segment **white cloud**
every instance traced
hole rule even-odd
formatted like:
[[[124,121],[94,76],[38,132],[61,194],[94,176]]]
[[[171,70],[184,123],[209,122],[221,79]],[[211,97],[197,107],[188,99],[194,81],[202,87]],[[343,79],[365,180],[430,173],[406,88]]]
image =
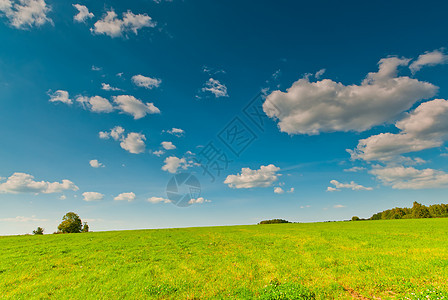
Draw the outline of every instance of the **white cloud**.
[[[195,198],[190,199],[188,203],[191,204],[199,204],[211,202],[211,200],[204,199],[203,197],[201,197],[194,199]]]
[[[7,222],[21,222],[19,223],[26,222],[46,222],[49,220],[47,219],[39,219],[34,216],[28,217],[22,216],[18,216],[14,218],[4,218],[0,219],[0,221]],[[0,3],[1,5],[1,1]]]
[[[64,195],[62,195],[58,198],[61,200],[65,200],[68,198]]]
[[[294,193],[295,189],[296,188],[291,188],[286,192],[290,193]]]
[[[130,202],[134,200],[135,200],[136,196],[135,193],[131,192],[127,193],[122,193],[115,197],[114,200],[119,201],[126,201]]]
[[[87,109],[93,112],[100,113],[108,113],[113,112],[114,108],[110,102],[106,99],[102,97],[98,96],[89,97],[81,96],[76,97],[76,101],[82,105],[84,109]]]
[[[161,203],[171,203],[171,200],[165,198],[159,197],[150,197],[152,198],[148,198],[147,201],[154,204]]]
[[[165,130],[167,131],[163,130],[162,132],[166,132],[172,135],[176,135],[174,136],[180,137],[184,135],[185,131],[183,129],[177,128],[173,128],[170,130]]]
[[[229,185],[229,187],[234,188],[243,188],[264,187],[268,187],[272,186],[274,182],[276,182],[281,174],[276,173],[281,169],[272,164],[271,164],[266,166],[262,166],[257,170],[253,170],[249,168],[242,168],[240,173],[236,175],[228,175],[224,182],[224,183]]]
[[[46,194],[53,193],[58,193],[62,192],[66,190],[71,190],[76,191],[79,189],[74,183],[69,180],[64,179],[61,183],[57,182],[35,181],[34,176],[24,173],[16,172],[8,178],[7,178],[6,182],[0,183],[0,193],[8,193],[12,194],[23,193],[35,193],[37,194],[42,193]]]
[[[50,102],[61,102],[67,104],[71,104],[73,103],[72,99],[69,98],[69,94],[67,91],[63,90],[58,90],[53,93],[52,94],[49,90],[48,94],[50,97]]]
[[[84,198],[84,201],[90,202],[91,201],[95,201],[102,200],[104,197],[104,195],[100,193],[96,192],[85,192],[82,194]]]
[[[12,26],[18,29],[25,29],[30,28],[34,26],[40,26],[48,22],[48,23],[53,24],[52,20],[46,15],[51,11],[51,7],[47,5],[44,0],[0,0],[0,11],[7,17],[9,21]]]
[[[116,87],[112,87],[110,84],[102,83],[102,89],[106,91],[122,91],[122,89]]]
[[[395,166],[393,167],[380,167],[378,166],[369,172],[377,177],[382,183],[395,189],[415,189],[438,188],[444,188],[448,187],[448,174],[442,171],[428,168],[420,170],[412,167]]]
[[[202,89],[203,92],[211,92],[216,98],[223,97],[228,97],[227,88],[226,86],[217,80],[212,78],[209,78],[209,80],[205,82],[204,86]]]
[[[92,65],[91,70],[94,71],[100,71],[103,69],[100,67],[98,67],[94,65]]]
[[[153,151],[153,154],[160,157],[161,155],[165,154],[165,151],[161,150],[156,150],[158,151]]]
[[[355,150],[347,150],[353,159],[362,159],[368,161],[376,160],[383,161],[404,160],[400,155],[404,153],[414,152],[441,146],[448,138],[448,100],[436,99],[421,104],[413,111],[407,114],[402,120],[398,121],[395,125],[401,131],[398,133],[383,133],[360,140]]]
[[[344,168],[344,172],[357,172],[365,170],[367,168],[362,167],[358,167],[356,166],[351,168],[345,169]]]
[[[346,206],[339,204],[335,205],[334,204],[333,208],[343,208]]]
[[[95,17],[94,16],[94,14],[90,12],[86,6],[78,4],[73,4],[73,8],[74,7],[80,12],[74,16],[74,20],[78,22],[85,22],[87,19]]]
[[[168,141],[164,141],[162,142],[161,143],[162,147],[166,150],[171,150],[176,149],[176,147],[172,142]]]
[[[132,77],[132,80],[135,85],[139,87],[143,87],[149,89],[155,88],[159,87],[162,81],[161,80],[156,78],[146,77],[142,75],[136,75]]]
[[[336,187],[329,187],[328,186],[327,191],[331,192],[336,191],[340,191],[338,190],[342,189],[361,190],[370,191],[374,189],[371,187],[365,187],[361,185],[357,184],[353,181],[352,181],[349,183],[341,183],[336,180],[332,180],[329,182],[335,186]]]
[[[284,190],[280,187],[275,187],[274,189],[274,193],[279,194],[283,194],[284,192]]]
[[[418,57],[415,61],[411,63],[410,67],[409,67],[413,74],[414,73],[415,73],[425,66],[433,66],[441,64],[445,64],[448,63],[448,55],[444,54],[441,50],[435,50],[430,52],[428,51]]]
[[[185,158],[179,158],[175,156],[169,156],[171,157],[167,157],[164,161],[165,165],[163,165],[161,169],[170,173],[177,173],[177,172],[179,168],[186,169],[191,166],[186,160]]]
[[[96,160],[90,160],[89,164],[90,164],[91,167],[95,168],[104,167],[104,164],[100,163],[99,161],[95,159]]]
[[[136,154],[143,153],[146,147],[145,142],[146,138],[144,134],[132,132],[125,135],[125,130],[120,126],[116,126],[108,132],[99,132],[99,137],[102,139],[107,139],[111,138],[116,141],[120,141],[120,146],[125,150],[131,153]]]
[[[285,92],[275,91],[268,95],[263,106],[264,111],[270,118],[277,119],[280,131],[292,134],[318,134],[322,132],[349,131],[364,131],[381,124],[392,121],[418,101],[432,97],[437,92],[438,88],[432,84],[405,76],[397,77],[398,67],[408,65],[409,60],[395,57],[380,59],[378,72],[369,73],[360,85],[345,85],[329,79],[314,82],[310,82],[307,77],[298,80]]]
[[[134,15],[129,9],[125,14],[124,12],[121,20],[113,10],[111,10],[104,15],[102,19],[98,20],[91,29],[92,33],[99,34],[104,34],[109,36],[113,38],[122,36],[124,32],[125,34],[132,31],[136,36],[139,30],[145,27],[155,27],[156,23],[151,20],[153,19],[146,14],[140,14]]]
[[[146,139],[145,135],[138,133],[132,132],[128,134],[126,138],[124,138],[120,144],[121,147],[131,153],[136,154],[143,153],[145,150],[145,142],[144,142]]]
[[[160,110],[152,103],[144,103],[138,99],[133,96],[127,95],[122,95],[113,97],[114,101],[118,106],[118,109],[125,113],[132,115],[135,119],[139,119],[144,117],[148,114],[159,114]]]

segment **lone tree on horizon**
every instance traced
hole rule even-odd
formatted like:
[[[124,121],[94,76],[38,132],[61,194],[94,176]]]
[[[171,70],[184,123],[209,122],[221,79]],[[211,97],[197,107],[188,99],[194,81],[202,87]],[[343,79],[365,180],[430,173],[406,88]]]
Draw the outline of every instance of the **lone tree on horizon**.
[[[85,223],[84,221],[84,226],[83,228],[82,222],[80,218],[76,213],[72,212],[68,212],[68,213],[64,215],[62,219],[62,223],[58,225],[58,231],[64,233],[73,233],[88,232],[89,228],[86,221]]]

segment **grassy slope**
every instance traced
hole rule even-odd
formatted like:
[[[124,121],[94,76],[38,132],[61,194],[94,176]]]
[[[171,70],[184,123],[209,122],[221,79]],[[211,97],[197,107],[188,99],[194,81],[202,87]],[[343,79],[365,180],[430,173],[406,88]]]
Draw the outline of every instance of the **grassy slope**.
[[[314,291],[317,299],[364,297],[399,298],[412,292],[425,290],[431,285],[440,291],[448,292],[448,219],[418,219],[414,220],[401,220],[241,226],[109,232],[60,235],[0,237],[0,295],[13,298],[99,298],[135,298],[190,299],[253,298],[270,292],[265,290],[277,286],[292,290],[302,285]]]

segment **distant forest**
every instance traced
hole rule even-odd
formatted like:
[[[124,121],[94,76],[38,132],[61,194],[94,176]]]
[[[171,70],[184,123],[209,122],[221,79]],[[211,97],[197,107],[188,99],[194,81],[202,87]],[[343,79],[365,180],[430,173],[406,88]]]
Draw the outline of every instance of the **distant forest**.
[[[417,202],[414,202],[412,208],[395,208],[386,210],[375,214],[368,219],[373,220],[400,219],[428,218],[437,218],[448,217],[448,204],[436,204],[428,206],[423,205]]]

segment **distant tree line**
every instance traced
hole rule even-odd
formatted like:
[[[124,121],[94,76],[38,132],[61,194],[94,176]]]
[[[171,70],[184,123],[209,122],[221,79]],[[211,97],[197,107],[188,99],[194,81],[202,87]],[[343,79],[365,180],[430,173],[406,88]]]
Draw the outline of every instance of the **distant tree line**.
[[[69,212],[63,216],[62,221],[59,225],[58,227],[58,231],[54,232],[54,234],[67,233],[74,233],[89,232],[89,226],[86,222],[82,222],[78,214],[77,214],[73,212]],[[37,229],[33,231],[34,236],[35,235],[41,235],[44,233],[44,229],[40,227],[37,228]]]
[[[275,224],[286,223],[290,223],[289,221],[281,219],[272,219],[270,220],[264,220],[258,223],[261,225],[264,224]]]
[[[375,214],[369,219],[372,220],[400,219],[430,218],[439,218],[448,217],[448,204],[436,204],[428,206],[423,205],[417,202],[414,202],[412,208],[400,208],[398,207],[380,212]]]

